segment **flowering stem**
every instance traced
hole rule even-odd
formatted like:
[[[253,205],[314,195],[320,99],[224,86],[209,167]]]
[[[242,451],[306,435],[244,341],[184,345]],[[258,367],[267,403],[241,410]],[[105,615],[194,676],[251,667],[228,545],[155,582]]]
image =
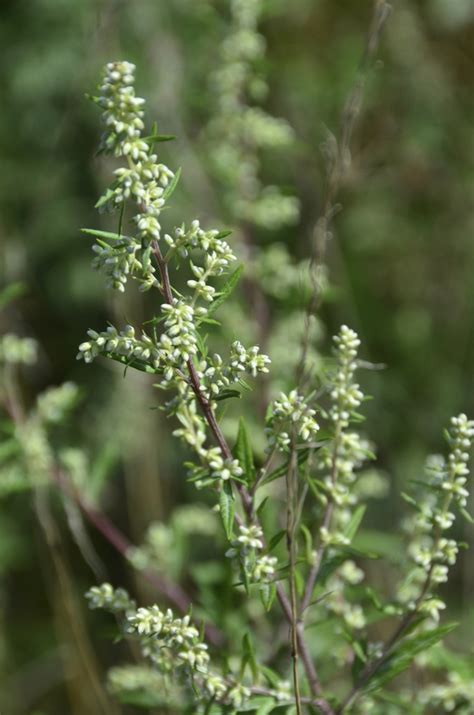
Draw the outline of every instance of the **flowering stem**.
[[[201,408],[203,414],[226,460],[232,458],[232,452],[218,424],[212,407],[202,390],[200,380],[191,357],[187,362],[190,384]],[[298,646],[312,694],[317,695],[321,694],[321,688],[315,667],[304,639],[303,631],[298,626],[295,630]],[[152,245],[153,252],[161,277],[161,290],[166,301],[172,305],[173,298],[167,263],[164,260],[158,244],[155,240]],[[255,513],[253,496],[249,493],[245,485],[238,483],[236,487],[242,502],[245,513],[250,522],[260,527],[260,525]],[[277,582],[276,587],[277,597],[287,621],[291,625],[293,621],[291,602],[281,584]],[[331,715],[332,711],[327,702],[325,713]],[[240,518],[236,514],[236,522],[241,522]]]
[[[355,701],[364,685],[375,675],[390,655],[393,649],[417,615],[426,595],[430,588],[432,581],[432,575],[435,564],[432,562],[427,572],[425,580],[413,608],[408,612],[404,616],[385,645],[382,653],[378,659],[363,670],[357,682],[338,710],[337,715],[341,713]],[[438,524],[434,531],[434,545],[433,550],[436,551],[442,536],[442,529]],[[447,493],[442,508],[443,513],[448,511],[452,498],[452,493]]]

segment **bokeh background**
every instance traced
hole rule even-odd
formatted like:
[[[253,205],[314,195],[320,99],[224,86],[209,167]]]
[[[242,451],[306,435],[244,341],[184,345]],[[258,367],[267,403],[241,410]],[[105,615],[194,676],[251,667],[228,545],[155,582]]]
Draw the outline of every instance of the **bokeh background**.
[[[159,399],[147,380],[97,363],[91,368],[74,360],[87,328],[104,328],[107,320],[139,322],[152,314],[152,300],[132,290],[120,299],[105,290],[102,278],[90,269],[90,241],[78,228],[109,226],[92,208],[109,180],[111,163],[95,156],[99,132],[98,110],[83,95],[94,90],[102,64],[112,59],[127,59],[137,64],[138,95],[148,97],[148,118],[156,118],[160,132],[178,135],[176,142],[159,145],[165,162],[184,169],[175,199],[175,216],[230,223],[221,204],[220,187],[211,177],[203,134],[215,106],[209,82],[227,26],[225,0],[3,0],[0,7],[0,157],[0,279],[3,285],[23,280],[27,291],[2,315],[0,327],[37,338],[41,346],[39,366],[25,376],[26,399],[47,386],[71,379],[80,385],[84,397],[70,427],[60,438],[88,448],[108,478],[102,506],[137,544],[152,520],[168,520],[176,507],[195,498],[184,482],[179,447],[169,441],[170,425],[155,407]],[[420,473],[426,453],[442,450],[441,432],[450,415],[462,411],[474,416],[474,344],[473,79],[474,12],[471,0],[393,0],[394,10],[383,35],[377,62],[369,74],[362,112],[354,134],[351,171],[339,198],[343,208],[335,220],[327,258],[330,289],[320,311],[316,350],[327,352],[330,336],[342,321],[354,327],[362,337],[364,358],[387,367],[363,375],[364,389],[376,398],[368,404],[366,429],[377,446],[378,468],[388,476],[387,497],[369,512],[366,538],[396,549],[386,532],[397,527],[404,508],[398,492]],[[93,704],[84,707],[81,687],[101,679],[105,667],[116,659],[105,638],[94,639],[92,621],[82,602],[82,594],[96,579],[79,552],[67,521],[75,518],[57,509],[58,542],[51,553],[37,524],[29,494],[17,494],[0,502],[0,710],[7,715],[104,712]],[[356,74],[372,10],[371,0],[269,0],[260,27],[268,43],[264,69],[270,90],[264,106],[293,125],[297,141],[282,157],[263,157],[263,178],[299,196],[301,217],[291,228],[254,230],[254,260],[275,243],[284,244],[294,262],[309,257],[312,229],[321,209],[325,168],[320,148],[329,130],[337,131],[342,106]],[[275,258],[268,267],[268,349],[289,356],[298,349],[280,327],[292,309],[290,292],[276,290],[285,271]],[[462,621],[461,637],[473,641],[473,556],[460,559],[447,594],[454,615]],[[110,578],[125,585],[134,581],[121,560],[96,534],[90,536]],[[237,294],[229,312],[230,332],[254,334],[259,328],[240,319],[250,312]],[[463,540],[473,542],[467,528]]]

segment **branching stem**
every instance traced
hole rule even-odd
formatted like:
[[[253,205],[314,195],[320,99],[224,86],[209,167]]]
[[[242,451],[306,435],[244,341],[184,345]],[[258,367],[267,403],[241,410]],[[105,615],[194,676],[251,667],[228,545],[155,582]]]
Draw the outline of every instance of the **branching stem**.
[[[202,390],[200,380],[191,358],[187,363],[191,387],[201,408],[203,415],[223,454],[226,459],[232,459],[232,452],[218,423],[211,405]],[[303,630],[297,627],[296,631],[297,645],[306,673],[311,692],[315,696],[319,696],[321,692],[321,685],[307,645],[304,638]],[[172,291],[167,264],[164,260],[158,243],[154,242],[152,247],[161,278],[161,289],[163,296],[168,303],[173,303]],[[253,524],[260,526],[258,518],[255,512],[254,499],[244,484],[237,483],[236,488],[241,500],[246,517]],[[277,598],[287,621],[291,625],[293,620],[291,603],[281,583],[276,583]],[[322,697],[320,699],[326,709],[321,711],[326,715],[333,715],[333,711],[328,703]],[[242,523],[240,518],[236,514],[236,523]]]

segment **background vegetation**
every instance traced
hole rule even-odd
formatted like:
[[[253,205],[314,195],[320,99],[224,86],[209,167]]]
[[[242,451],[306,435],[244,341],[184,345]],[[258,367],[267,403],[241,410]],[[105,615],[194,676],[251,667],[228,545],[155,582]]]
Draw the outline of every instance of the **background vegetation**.
[[[91,370],[73,360],[86,329],[115,319],[141,321],[149,298],[137,294],[118,299],[105,292],[101,278],[90,271],[90,241],[77,229],[98,224],[93,206],[105,185],[100,174],[110,169],[94,156],[97,140],[97,113],[83,96],[94,89],[99,68],[109,59],[124,58],[137,63],[140,94],[150,98],[149,114],[158,118],[160,132],[178,135],[172,146],[160,145],[167,162],[184,167],[181,191],[176,194],[177,215],[232,222],[208,162],[204,131],[216,107],[209,81],[228,22],[225,0],[116,1],[112,0],[4,0],[0,12],[0,45],[3,56],[0,123],[0,279],[4,285],[21,280],[27,291],[0,316],[0,328],[34,336],[41,344],[40,365],[26,375],[24,389],[31,396],[48,385],[71,379],[80,385],[84,396],[66,438],[74,445],[91,444],[96,480],[109,475],[101,506],[137,544],[153,519],[169,522],[176,508],[196,498],[184,481],[167,422],[153,407],[157,401],[148,381],[104,367]],[[396,556],[401,544],[385,534],[388,525],[395,529],[403,507],[394,494],[420,471],[426,451],[440,451],[439,433],[448,416],[462,410],[473,416],[474,296],[472,93],[474,18],[470,0],[398,0],[386,29],[376,65],[369,78],[362,114],[354,135],[352,168],[339,199],[344,209],[336,216],[327,260],[331,286],[320,312],[317,349],[326,351],[330,334],[344,321],[359,331],[366,358],[387,368],[364,375],[364,391],[376,397],[368,407],[367,429],[378,448],[378,468],[387,474],[387,497],[369,512],[365,537]],[[95,578],[77,546],[83,532],[75,513],[53,508],[55,536],[48,544],[36,521],[28,492],[5,497],[0,504],[0,710],[8,714],[100,713],[95,690],[106,666],[117,660],[105,637],[97,639],[92,618],[86,611],[81,596]],[[264,260],[258,255],[273,243],[284,244],[295,262],[309,257],[312,229],[321,211],[325,166],[319,146],[336,127],[364,45],[372,4],[369,0],[268,0],[261,27],[268,44],[264,70],[271,86],[265,106],[294,126],[296,141],[290,150],[263,156],[263,177],[301,199],[301,217],[295,225],[272,231],[254,228],[252,255],[241,244],[241,256],[250,271]],[[283,339],[294,307],[294,293],[284,287],[289,268],[274,255],[262,269],[270,286],[265,340],[278,365],[291,358],[291,341],[279,358],[276,336]],[[461,651],[473,640],[473,558],[460,559],[447,596],[456,618],[463,623],[457,637]],[[125,584],[134,580],[124,563],[96,533],[89,534],[108,579]],[[249,313],[245,285],[229,311],[229,323]],[[137,579],[144,598],[153,598],[153,589]],[[244,330],[261,337],[261,328],[250,320]],[[248,403],[258,411],[261,394]]]

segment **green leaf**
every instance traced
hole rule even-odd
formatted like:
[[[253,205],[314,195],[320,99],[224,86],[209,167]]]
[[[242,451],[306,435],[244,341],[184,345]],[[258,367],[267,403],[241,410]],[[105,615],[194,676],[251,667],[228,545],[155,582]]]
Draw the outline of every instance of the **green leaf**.
[[[162,199],[166,201],[174,192],[178,184],[181,174],[181,168],[178,168],[171,181],[163,192]]]
[[[109,440],[104,446],[99,453],[91,468],[89,478],[86,485],[88,497],[93,504],[97,504],[103,491],[108,478],[112,476],[112,471],[118,460],[119,456],[119,450],[117,445]]]
[[[349,635],[348,639],[353,649],[354,653],[354,657],[351,670],[352,679],[354,686],[357,682],[357,681],[367,662],[367,657],[363,645],[358,641],[354,639]]]
[[[228,298],[235,288],[240,278],[244,268],[241,264],[229,277],[227,281],[224,289],[219,293],[217,298],[212,302],[208,309],[206,318],[214,313],[224,302]]]
[[[21,450],[20,445],[16,438],[13,438],[0,442],[0,463],[4,462],[11,457],[19,454]]]
[[[263,584],[260,589],[260,597],[266,611],[270,611],[272,605],[275,598],[276,592],[276,588],[274,584]]]
[[[405,492],[401,492],[401,496],[403,500],[418,511],[422,510],[414,498]]]
[[[260,503],[256,509],[256,513],[259,519],[261,519],[269,498],[267,495]]]
[[[271,539],[268,545],[267,549],[267,553],[271,553],[286,534],[286,529],[281,529],[283,530],[278,531]]]
[[[366,558],[375,559],[379,558],[379,555],[369,551],[370,552],[361,551],[348,546],[331,546],[332,556],[324,556],[318,577],[318,583],[324,584],[332,573],[347,560],[351,558]]]
[[[153,693],[150,691],[141,689],[139,690],[130,690],[121,692],[117,696],[118,700],[123,704],[132,705],[139,708],[145,708],[147,709],[164,705],[165,700],[162,694],[157,693]]]
[[[212,398],[217,402],[222,401],[227,399],[234,398],[241,399],[242,395],[241,395],[240,391],[232,389],[226,389],[221,391],[218,395]]]
[[[242,644],[242,649],[243,653],[242,660],[242,676],[244,673],[246,665],[249,665],[253,676],[254,680],[257,680],[259,671],[258,666],[256,659],[255,652],[251,638],[249,633],[245,633],[243,637]]]
[[[0,309],[4,308],[8,304],[26,292],[26,285],[21,282],[15,282],[5,287],[0,293]]]
[[[205,317],[203,317],[199,319],[199,324],[206,324],[216,326],[221,326],[220,322],[214,319]]]
[[[271,482],[286,475],[288,468],[288,460],[286,460],[284,464],[274,470],[261,480],[260,487]],[[297,462],[298,460],[298,466],[300,466],[306,462],[309,456],[310,451],[309,449],[305,449],[298,452]]]
[[[98,209],[102,207],[104,205],[111,199],[114,194],[114,192],[110,187],[98,200],[95,205],[95,208]]]
[[[440,641],[458,625],[457,623],[451,623],[417,634],[411,638],[403,641],[381,666],[368,683],[364,689],[369,692],[380,688],[409,667],[418,654],[430,648]]]
[[[235,510],[235,502],[231,483],[228,481],[224,481],[220,493],[220,512],[222,521],[226,535],[229,541],[231,541],[233,537],[233,530]]]
[[[253,454],[246,426],[243,417],[240,417],[237,440],[234,450],[234,455],[238,460],[244,472],[246,483],[251,484],[254,482],[256,473],[255,468]]]
[[[149,374],[161,374],[163,369],[156,369],[149,365],[149,364],[134,357],[130,358],[120,355],[109,353],[105,353],[104,357],[111,359],[125,366],[126,370],[130,367],[139,371],[148,373]]]
[[[343,534],[351,541],[353,540],[358,530],[364,516],[366,509],[366,505],[359,505],[352,516]]]
[[[471,515],[466,509],[461,507],[459,510],[461,514],[468,523],[473,524],[474,524],[474,519]]]
[[[309,562],[312,556],[312,536],[308,528],[304,524],[300,524],[300,528],[303,534],[305,540],[306,552],[306,557]]]
[[[266,679],[269,685],[273,688],[278,688],[280,684],[281,680],[281,676],[276,672],[267,666],[261,665],[260,670]]]
[[[172,141],[176,139],[176,135],[163,135],[154,133],[144,138],[144,142],[145,141],[150,144],[165,142]]]
[[[81,232],[95,237],[110,240],[119,241],[125,239],[129,239],[130,237],[111,232],[103,231],[94,229],[82,228]]]

